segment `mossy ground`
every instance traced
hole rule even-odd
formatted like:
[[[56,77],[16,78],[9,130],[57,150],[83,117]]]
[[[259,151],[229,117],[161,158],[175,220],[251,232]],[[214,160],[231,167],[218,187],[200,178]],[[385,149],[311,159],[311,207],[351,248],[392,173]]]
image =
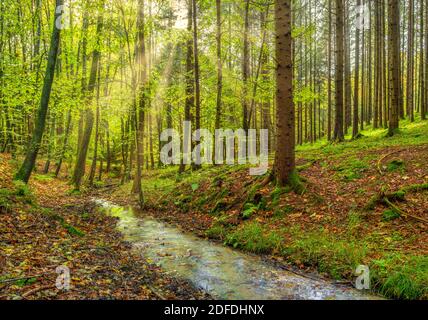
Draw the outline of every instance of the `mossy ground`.
[[[353,281],[357,265],[368,265],[371,270],[374,291],[391,298],[410,299],[428,299],[428,270],[427,265],[428,243],[427,225],[420,221],[408,218],[385,219],[386,206],[376,203],[371,210],[364,210],[371,198],[380,193],[393,193],[413,186],[414,192],[405,192],[403,201],[396,203],[402,210],[420,218],[428,219],[426,188],[415,188],[428,184],[428,122],[418,121],[414,123],[402,122],[400,131],[392,137],[386,138],[386,129],[362,131],[363,136],[355,140],[349,139],[343,143],[329,143],[323,140],[311,145],[298,146],[297,151],[298,170],[306,189],[302,195],[294,193],[290,188],[279,188],[271,184],[263,186],[264,177],[249,177],[247,166],[236,166],[205,167],[201,170],[193,172],[189,170],[179,176],[177,167],[170,167],[145,174],[143,184],[148,202],[153,214],[200,235],[223,241],[227,245],[257,253],[269,254],[276,259],[288,261],[302,268],[315,269],[328,276],[338,279]],[[125,186],[111,197],[129,204],[129,198],[121,197],[129,186]]]

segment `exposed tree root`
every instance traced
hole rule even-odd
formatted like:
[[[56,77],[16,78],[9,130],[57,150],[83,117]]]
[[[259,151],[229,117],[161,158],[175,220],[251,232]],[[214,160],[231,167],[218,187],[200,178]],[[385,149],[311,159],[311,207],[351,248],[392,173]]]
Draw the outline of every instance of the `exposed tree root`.
[[[421,222],[428,223],[428,220],[413,215],[403,211],[397,206],[392,201],[406,201],[405,197],[407,193],[418,192],[428,190],[428,184],[421,184],[419,185],[413,185],[405,187],[396,192],[392,193],[386,193],[382,192],[374,196],[368,203],[364,208],[366,211],[370,211],[374,210],[377,205],[382,204],[388,206],[392,210],[401,216],[405,218],[411,218],[417,220]]]
[[[43,286],[32,289],[33,290],[28,291],[21,296],[24,300],[25,299],[38,292],[46,290],[53,289],[55,288],[55,285],[45,285],[47,286]]]
[[[384,203],[389,206],[392,210],[401,216],[405,218],[411,218],[418,221],[423,222],[428,224],[428,220],[412,215],[405,212],[391,202],[386,198],[384,198]]]
[[[382,170],[382,164],[384,160],[394,154],[404,152],[402,151],[407,151],[402,149],[401,150],[397,150],[387,154],[383,156],[379,159],[377,164],[378,172],[382,175],[384,174]]]

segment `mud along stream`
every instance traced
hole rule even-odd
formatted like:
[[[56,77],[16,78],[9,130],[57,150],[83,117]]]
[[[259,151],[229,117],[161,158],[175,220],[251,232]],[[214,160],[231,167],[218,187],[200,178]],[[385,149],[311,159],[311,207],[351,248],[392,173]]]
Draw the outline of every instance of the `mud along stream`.
[[[347,300],[360,299],[375,299],[377,298],[348,287],[336,285],[324,280],[305,277],[283,269],[268,262],[257,256],[243,253],[221,245],[184,233],[180,230],[157,220],[153,217],[137,215],[133,209],[117,206],[102,200],[96,200],[97,205],[107,214],[119,218],[118,227],[128,242],[132,243],[135,249],[147,258],[160,265],[165,271],[185,279],[202,289],[217,299],[268,300],[295,299],[310,299],[314,300],[333,299]]]

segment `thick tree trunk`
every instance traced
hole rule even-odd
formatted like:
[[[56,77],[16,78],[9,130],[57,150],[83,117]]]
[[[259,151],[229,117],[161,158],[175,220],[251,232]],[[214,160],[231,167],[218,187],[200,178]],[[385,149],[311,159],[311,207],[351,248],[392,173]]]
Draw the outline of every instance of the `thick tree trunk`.
[[[343,94],[344,82],[343,84],[344,68],[344,13],[343,0],[336,0],[336,80],[335,78],[336,86],[336,94],[335,98],[336,102],[336,112],[335,125],[334,140],[341,142],[344,141],[343,110],[344,97]]]
[[[295,114],[293,98],[293,76],[292,55],[291,0],[276,0],[275,5],[276,48],[276,80],[277,92],[276,96],[277,112],[277,141],[275,161],[276,177],[277,183],[281,186],[289,185],[293,187],[297,187],[298,181],[295,165]]]
[[[139,96],[138,103],[135,104],[135,118],[137,159],[136,168],[136,173],[134,178],[133,193],[138,194],[140,206],[144,206],[144,195],[141,183],[142,178],[143,160],[144,153],[143,146],[144,125],[145,115],[146,93],[145,95],[147,76],[147,66],[145,42],[145,27],[144,4],[144,0],[139,0],[138,5],[138,19],[137,23],[138,33],[137,54],[136,55],[139,68],[139,88],[138,92]]]
[[[425,68],[424,45],[424,31],[423,33],[424,27],[424,1],[422,0],[420,2],[420,13],[419,11],[420,19],[419,32],[420,36],[419,41],[420,45],[419,50],[419,79],[418,110],[421,114],[421,118],[424,119],[425,115],[424,111],[425,91]]]
[[[408,26],[408,41],[407,64],[407,83],[406,102],[407,116],[413,123],[414,119],[414,112],[413,114],[414,106],[414,46],[415,46],[414,39],[414,0],[409,0]]]
[[[422,114],[421,118],[425,121],[427,116],[428,110],[428,67],[426,64],[428,61],[428,21],[425,21],[425,70],[424,77],[425,75],[424,88],[424,98],[423,109],[421,113]],[[428,19],[428,3],[425,3],[425,19]]]
[[[328,103],[327,136],[329,141],[331,140],[332,136],[332,75],[331,77],[332,71],[331,73],[332,65],[332,0],[328,0],[328,26],[329,24],[328,31],[328,86]]]
[[[186,94],[184,116],[184,121],[192,121],[192,110],[194,107],[195,100],[194,95],[195,88],[194,90],[194,69],[193,65],[194,61],[193,54],[194,54],[193,45],[193,40],[189,37],[186,43],[186,72],[185,76],[186,86]],[[188,17],[187,15],[188,22],[187,27],[187,31],[189,35],[192,33],[193,23],[193,8],[192,3],[189,2],[188,9]],[[179,169],[179,173],[183,173],[185,170],[185,165],[183,159],[182,160]],[[187,153],[186,149],[182,157],[186,158],[186,159],[192,156]]]
[[[351,61],[350,52],[350,30],[349,13],[349,9],[345,7],[345,25],[344,23],[345,36],[344,40],[345,44],[345,99],[345,118],[344,129],[346,134],[348,133],[348,129],[351,125],[352,96],[351,83]]]
[[[389,131],[388,133],[391,137],[399,127],[400,93],[401,88],[400,73],[400,36],[399,23],[400,19],[399,14],[399,0],[388,0],[388,31],[389,75],[390,107],[389,105]]]

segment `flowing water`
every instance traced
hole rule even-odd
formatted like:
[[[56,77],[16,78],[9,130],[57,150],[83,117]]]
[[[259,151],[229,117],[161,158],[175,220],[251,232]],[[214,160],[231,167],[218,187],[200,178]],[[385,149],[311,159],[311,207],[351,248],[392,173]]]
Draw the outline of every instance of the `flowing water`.
[[[351,288],[333,284],[329,282],[305,277],[283,269],[268,262],[257,256],[243,253],[221,245],[184,233],[180,230],[146,215],[137,215],[133,209],[113,205],[107,201],[97,200],[96,202],[104,212],[120,219],[118,227],[128,241],[146,258],[161,266],[163,270],[188,280],[197,287],[201,288],[216,298],[231,300],[278,300],[289,299],[334,300],[375,299],[377,298]]]

